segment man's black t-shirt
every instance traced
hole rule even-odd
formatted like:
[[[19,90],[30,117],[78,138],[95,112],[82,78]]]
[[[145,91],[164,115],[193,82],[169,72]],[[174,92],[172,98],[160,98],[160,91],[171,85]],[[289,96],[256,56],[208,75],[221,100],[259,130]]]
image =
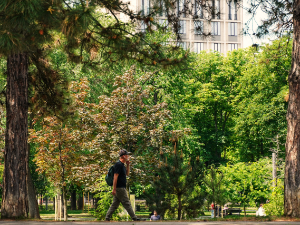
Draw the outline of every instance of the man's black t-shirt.
[[[117,182],[117,186],[115,187],[120,188],[126,188],[126,169],[124,165],[121,161],[118,161],[114,166],[114,172],[115,174],[119,174]]]

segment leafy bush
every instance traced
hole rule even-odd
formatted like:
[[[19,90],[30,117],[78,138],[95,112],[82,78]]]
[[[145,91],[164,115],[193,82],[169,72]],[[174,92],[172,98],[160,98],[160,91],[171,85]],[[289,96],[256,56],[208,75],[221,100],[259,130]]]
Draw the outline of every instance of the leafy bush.
[[[267,215],[278,216],[282,216],[284,213],[284,186],[282,181],[278,179],[277,182],[277,186],[273,188],[273,191],[270,196],[269,201],[268,203],[264,205],[264,208]]]
[[[95,198],[99,198],[100,199],[98,202],[97,207],[94,213],[94,216],[98,218],[100,220],[105,220],[105,217],[108,210],[113,201],[113,197],[111,193],[111,187],[108,186],[105,181],[104,176],[100,178],[100,181],[98,189],[99,193],[95,195]],[[117,221],[121,221],[119,220],[125,219],[123,215],[119,215],[123,212],[122,207],[119,207],[113,214],[111,219]]]

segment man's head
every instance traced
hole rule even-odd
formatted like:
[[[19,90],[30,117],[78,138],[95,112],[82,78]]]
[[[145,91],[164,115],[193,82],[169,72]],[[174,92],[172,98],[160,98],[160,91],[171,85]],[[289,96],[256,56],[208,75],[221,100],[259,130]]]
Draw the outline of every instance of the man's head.
[[[120,159],[125,159],[127,161],[129,159],[129,155],[131,155],[131,152],[126,151],[128,150],[123,149],[119,151],[119,155]]]
[[[153,212],[156,217],[157,215],[157,211],[155,209],[154,212]]]

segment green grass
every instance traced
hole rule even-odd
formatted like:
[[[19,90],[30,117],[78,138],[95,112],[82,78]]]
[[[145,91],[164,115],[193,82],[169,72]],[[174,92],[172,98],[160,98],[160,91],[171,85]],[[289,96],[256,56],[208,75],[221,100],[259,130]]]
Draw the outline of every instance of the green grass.
[[[149,217],[149,216],[151,212],[149,211],[150,212],[145,212],[137,211],[134,213],[138,216],[140,216]]]
[[[89,213],[88,210],[67,210],[68,216],[75,218],[90,218],[94,216],[92,214],[93,210],[89,210]],[[55,211],[53,210],[40,210],[40,216],[46,218],[54,218],[55,216]]]

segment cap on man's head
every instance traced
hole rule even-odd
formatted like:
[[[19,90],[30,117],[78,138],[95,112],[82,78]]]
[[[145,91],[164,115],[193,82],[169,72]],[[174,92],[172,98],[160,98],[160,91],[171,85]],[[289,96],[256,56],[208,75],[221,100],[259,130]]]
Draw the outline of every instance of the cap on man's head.
[[[128,150],[123,149],[121,151],[120,149],[119,155],[120,157],[124,155],[131,155],[131,152],[126,151]]]

